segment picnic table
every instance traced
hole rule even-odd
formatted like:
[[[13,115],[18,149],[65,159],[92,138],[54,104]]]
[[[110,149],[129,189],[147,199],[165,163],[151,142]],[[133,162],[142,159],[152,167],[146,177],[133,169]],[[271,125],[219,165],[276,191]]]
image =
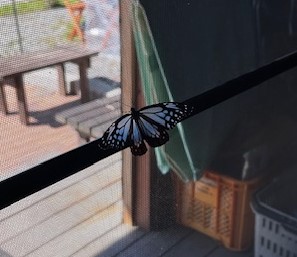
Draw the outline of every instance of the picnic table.
[[[5,92],[4,85],[8,84],[14,86],[16,89],[19,113],[21,122],[26,125],[29,124],[27,103],[23,78],[23,74],[40,69],[52,66],[56,66],[58,73],[59,92],[63,95],[67,95],[66,82],[65,83],[64,63],[69,62],[76,63],[79,67],[79,72],[80,78],[79,82],[81,94],[81,101],[84,103],[89,101],[89,93],[87,73],[87,69],[90,65],[90,57],[98,54],[98,50],[89,49],[80,45],[74,45],[72,46],[61,46],[48,50],[21,54],[9,57],[0,57],[0,109],[4,114],[8,114],[7,102]]]

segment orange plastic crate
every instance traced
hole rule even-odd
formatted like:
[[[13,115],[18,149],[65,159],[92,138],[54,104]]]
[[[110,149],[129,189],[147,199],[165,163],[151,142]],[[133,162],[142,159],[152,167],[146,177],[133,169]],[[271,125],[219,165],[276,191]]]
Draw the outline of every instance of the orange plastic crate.
[[[252,193],[263,184],[264,179],[255,179],[248,181],[241,181],[219,174],[213,172],[207,171],[200,180],[196,182],[184,183],[176,178],[177,194],[177,218],[179,223],[197,230],[209,236],[222,242],[226,248],[234,250],[246,250],[252,245],[254,236],[254,215],[251,209],[250,204]]]

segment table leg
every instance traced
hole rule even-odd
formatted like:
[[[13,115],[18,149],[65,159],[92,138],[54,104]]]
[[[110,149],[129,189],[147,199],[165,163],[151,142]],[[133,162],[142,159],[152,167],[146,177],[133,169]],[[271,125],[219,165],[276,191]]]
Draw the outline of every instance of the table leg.
[[[4,113],[5,115],[8,114],[8,111],[6,97],[4,87],[4,81],[2,80],[0,80],[0,111]]]
[[[82,103],[88,102],[90,99],[89,87],[88,83],[87,70],[89,63],[88,58],[82,58],[78,63],[79,67],[80,79],[81,100]]]
[[[17,96],[18,106],[20,118],[22,124],[27,125],[29,124],[28,114],[28,110],[27,105],[25,91],[24,89],[23,76],[22,74],[19,74],[15,76],[15,83]]]
[[[68,95],[67,94],[66,83],[65,74],[64,65],[62,64],[57,65],[56,67],[58,74],[59,91],[60,94],[64,96]]]

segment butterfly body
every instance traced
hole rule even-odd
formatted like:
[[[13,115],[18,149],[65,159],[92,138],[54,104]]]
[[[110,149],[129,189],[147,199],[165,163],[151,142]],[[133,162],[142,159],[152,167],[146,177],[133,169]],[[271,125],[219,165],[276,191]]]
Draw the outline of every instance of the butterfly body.
[[[145,107],[137,111],[135,108],[131,108],[131,114],[125,114],[113,123],[107,130],[99,142],[99,146],[103,149],[121,149],[130,146],[131,148],[131,152],[135,155],[142,155],[148,150],[144,142],[145,141],[152,147],[157,147],[163,145],[169,140],[169,136],[166,130],[170,130],[176,126],[176,124],[188,116],[192,110],[187,105],[173,102],[166,102]]]
[[[136,109],[132,107],[131,110],[131,114],[134,119],[138,119],[139,115],[139,113],[140,112],[136,111]]]

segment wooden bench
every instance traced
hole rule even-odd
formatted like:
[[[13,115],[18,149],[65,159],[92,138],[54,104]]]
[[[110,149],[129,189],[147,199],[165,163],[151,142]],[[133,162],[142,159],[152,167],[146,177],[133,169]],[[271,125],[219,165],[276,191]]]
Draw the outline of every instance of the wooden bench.
[[[48,50],[22,54],[9,57],[0,57],[0,109],[3,113],[8,114],[7,101],[6,99],[4,85],[8,84],[14,86],[16,89],[17,94],[18,106],[21,122],[26,125],[29,124],[27,102],[25,94],[25,89],[23,81],[23,74],[40,69],[56,65],[58,73],[59,92],[63,95],[67,95],[64,68],[64,64],[67,62],[71,62],[75,63],[79,66],[81,101],[84,103],[89,101],[89,93],[87,73],[87,69],[90,65],[90,57],[98,54],[99,52],[79,45],[74,46],[61,46]]]
[[[65,111],[59,113],[55,115],[55,119],[60,123],[69,125],[75,129],[79,134],[80,138],[88,142],[92,138],[100,138],[113,121],[117,119],[121,115],[120,104],[120,94],[112,97],[102,97],[79,106],[71,108]]]

